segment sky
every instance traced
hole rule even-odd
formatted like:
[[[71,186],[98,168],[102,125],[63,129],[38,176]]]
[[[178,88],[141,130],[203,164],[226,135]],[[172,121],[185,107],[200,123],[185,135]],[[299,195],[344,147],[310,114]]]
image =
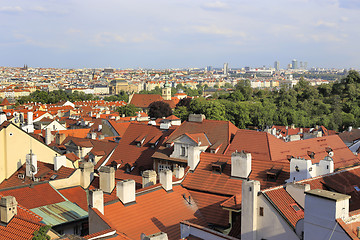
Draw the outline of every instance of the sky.
[[[207,0],[85,0],[0,0],[0,66],[20,67],[26,64],[30,67],[83,68],[100,68],[105,67],[122,68],[180,68],[214,66],[219,68],[227,61],[230,68],[272,66],[276,60],[280,62],[280,67],[284,68],[294,59],[308,63],[308,67],[343,68],[360,68],[360,0]]]

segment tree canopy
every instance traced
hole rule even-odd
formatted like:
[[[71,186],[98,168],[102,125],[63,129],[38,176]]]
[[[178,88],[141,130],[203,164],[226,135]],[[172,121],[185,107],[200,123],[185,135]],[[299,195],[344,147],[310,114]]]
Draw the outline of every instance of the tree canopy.
[[[168,103],[161,101],[157,101],[152,103],[149,105],[149,110],[148,114],[150,117],[151,118],[158,118],[167,117],[171,115],[172,115],[172,111]]]

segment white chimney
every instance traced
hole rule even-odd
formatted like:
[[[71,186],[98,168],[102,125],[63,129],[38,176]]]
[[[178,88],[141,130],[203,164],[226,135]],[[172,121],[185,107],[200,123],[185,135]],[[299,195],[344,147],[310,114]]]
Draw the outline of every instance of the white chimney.
[[[100,132],[102,129],[102,125],[100,123],[98,126],[98,131]]]
[[[45,144],[48,145],[51,143],[52,133],[51,135],[51,130],[50,128],[46,128],[45,133]]]
[[[182,167],[178,166],[174,168],[174,173],[175,177],[179,179],[183,178],[184,174],[184,167]]]
[[[348,128],[348,132],[351,132],[352,130],[352,126],[349,126]]]
[[[231,176],[233,177],[248,178],[251,172],[251,155],[250,153],[246,153],[243,151],[241,152],[236,152],[232,153],[231,158]]]
[[[153,170],[147,170],[143,172],[142,177],[142,186],[143,188],[156,184],[157,180],[157,175],[155,171]]]
[[[161,183],[163,188],[167,191],[171,191],[172,189],[172,171],[168,169],[160,171],[160,183]]]
[[[7,121],[7,118],[5,113],[4,112],[0,112],[0,125],[6,121]]]
[[[6,197],[2,197],[0,201],[0,215],[1,223],[8,224],[12,218],[17,214],[17,202],[15,198],[16,197],[10,196],[4,196]]]
[[[305,192],[310,190],[310,186],[309,184],[291,183],[287,183],[286,186],[286,190],[297,203],[303,208],[305,207]]]
[[[242,221],[241,228],[241,239],[247,240],[251,240],[256,239],[257,227],[257,220],[260,210],[258,207],[258,193],[260,190],[260,182],[252,180],[248,181],[243,179],[242,184],[242,200],[241,223]]]
[[[36,174],[37,172],[37,156],[31,152],[33,151],[31,150],[30,149],[30,153],[26,155],[26,176],[29,177],[30,177]]]
[[[33,123],[33,112],[28,112],[27,115],[27,125],[32,125]]]
[[[107,166],[102,166],[99,171],[100,173],[100,189],[107,193],[111,193],[113,190],[115,186],[115,170],[113,167]]]
[[[89,204],[91,208],[95,208],[101,212],[103,215],[104,213],[104,202],[103,191],[99,189],[97,189],[89,191]]]
[[[55,156],[54,159],[54,170],[57,171],[63,166],[66,166],[66,157],[65,155],[61,155],[59,156]]]
[[[128,179],[126,180],[125,180],[117,182],[117,196],[124,205],[134,202],[135,202],[135,181],[132,179]]]
[[[84,188],[88,188],[90,184],[93,179],[94,173],[94,165],[90,162],[82,162],[80,165],[81,173],[81,177],[80,182],[82,187]]]

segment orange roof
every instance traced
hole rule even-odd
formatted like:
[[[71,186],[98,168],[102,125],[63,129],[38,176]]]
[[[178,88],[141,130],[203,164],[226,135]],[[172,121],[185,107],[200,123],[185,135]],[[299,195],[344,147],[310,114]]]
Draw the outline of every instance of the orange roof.
[[[88,205],[86,192],[82,187],[78,186],[74,187],[59,190],[60,193],[66,198],[70,201],[76,204],[83,209],[83,210],[88,211]]]
[[[137,107],[143,108],[147,108],[152,102],[161,101],[163,101],[163,99],[160,95],[154,94],[134,94],[130,102],[130,104],[132,104]]]
[[[179,224],[183,219],[206,227],[206,223],[203,217],[199,214],[197,205],[191,199],[191,204],[189,204],[188,199],[190,195],[188,191],[179,185],[173,187],[173,192],[167,192],[161,187],[151,192],[136,196],[136,204],[125,206],[119,201],[104,206],[104,214],[109,223],[109,225],[119,231],[124,233],[131,238],[138,239],[141,233],[148,235],[163,231],[168,234],[169,239],[180,239],[180,228]],[[185,200],[184,195],[187,199]]]
[[[38,207],[65,201],[65,199],[48,183],[44,183],[40,184],[13,189],[7,190],[2,190],[0,193],[5,196],[14,196],[19,204],[24,206],[29,209],[36,208]],[[46,197],[43,195],[46,194]]]
[[[45,226],[44,224],[26,219],[16,215],[6,226],[0,226],[0,235],[2,240],[25,240],[32,239],[33,235],[35,231],[39,230],[40,227]]]

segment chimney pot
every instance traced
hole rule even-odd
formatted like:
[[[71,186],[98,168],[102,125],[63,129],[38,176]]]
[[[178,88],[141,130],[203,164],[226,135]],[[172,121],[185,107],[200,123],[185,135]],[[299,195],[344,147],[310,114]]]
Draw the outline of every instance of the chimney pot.
[[[142,186],[143,188],[156,184],[157,179],[157,175],[155,171],[153,170],[147,170],[143,172],[142,177]]]
[[[239,152],[236,152],[232,153],[231,158],[231,176],[233,177],[248,178],[251,172],[251,162],[252,160],[251,155],[250,153],[246,153],[243,151]]]
[[[115,186],[115,170],[113,167],[107,166],[102,166],[100,169],[100,189],[107,193],[111,193],[113,190]]]
[[[18,204],[15,197],[11,196],[4,196],[6,197],[2,197],[0,201],[0,216],[1,222],[6,224],[10,222],[10,221],[17,213],[17,204]]]
[[[103,191],[99,189],[94,189],[96,190],[91,190],[89,193],[89,204],[91,208],[95,208],[99,210],[103,215],[104,213],[104,202]]]

